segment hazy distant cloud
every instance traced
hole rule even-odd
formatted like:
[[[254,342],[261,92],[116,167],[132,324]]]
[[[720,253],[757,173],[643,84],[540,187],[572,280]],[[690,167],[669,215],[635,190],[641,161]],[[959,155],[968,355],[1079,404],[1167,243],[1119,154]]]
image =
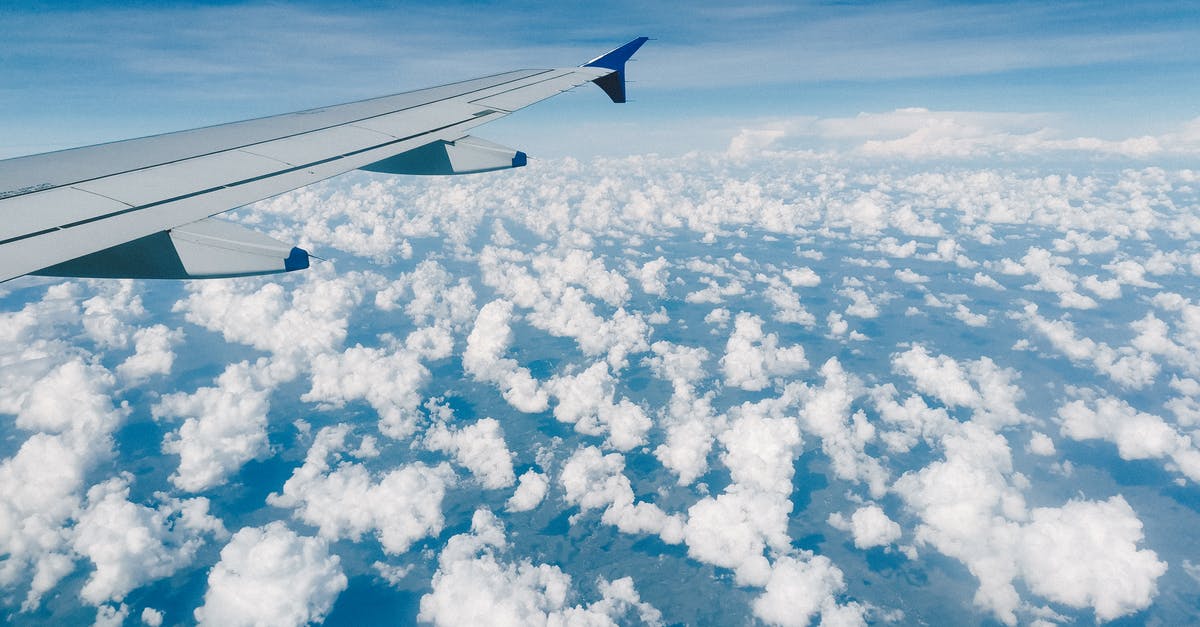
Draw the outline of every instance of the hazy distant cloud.
[[[790,120],[767,120],[756,126],[745,127],[732,138],[727,150],[729,155],[738,158],[748,158],[767,150],[798,149],[823,150],[884,160],[889,159],[955,160],[985,157],[1030,157],[1076,154],[1131,159],[1194,155],[1200,152],[1200,118],[1186,122],[1173,131],[1154,136],[1144,136],[1113,140],[1090,137],[1069,137],[1055,127],[1055,117],[1045,114],[968,111],[938,111],[921,108],[908,108],[885,112],[861,113],[854,117],[836,118],[798,118]]]

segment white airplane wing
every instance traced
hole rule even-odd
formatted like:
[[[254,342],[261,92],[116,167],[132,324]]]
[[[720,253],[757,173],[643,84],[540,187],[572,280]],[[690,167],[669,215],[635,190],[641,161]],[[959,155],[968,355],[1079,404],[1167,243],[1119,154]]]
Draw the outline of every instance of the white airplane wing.
[[[647,39],[642,36],[580,67],[520,70],[427,89],[312,110],[130,140],[4,160],[0,160],[0,282],[27,274],[112,278],[212,278],[284,272],[308,267],[308,252],[235,224],[211,216],[355,169],[390,173],[436,175],[482,172],[525,165],[526,154],[469,136],[470,129],[587,82],[597,83],[615,102],[625,102],[624,64]]]

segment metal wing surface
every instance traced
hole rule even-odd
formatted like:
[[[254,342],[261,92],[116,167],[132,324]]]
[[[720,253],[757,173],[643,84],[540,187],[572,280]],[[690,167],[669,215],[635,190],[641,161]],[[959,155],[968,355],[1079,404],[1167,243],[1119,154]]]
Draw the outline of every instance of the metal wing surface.
[[[203,278],[280,272],[308,267],[307,252],[210,216],[356,169],[415,174],[458,174],[524,166],[525,154],[468,136],[469,130],[589,81],[601,86],[615,102],[624,101],[624,63],[647,39],[641,37],[581,67],[521,70],[363,101],[240,122],[0,161],[0,282],[31,273],[65,276],[158,278]]]

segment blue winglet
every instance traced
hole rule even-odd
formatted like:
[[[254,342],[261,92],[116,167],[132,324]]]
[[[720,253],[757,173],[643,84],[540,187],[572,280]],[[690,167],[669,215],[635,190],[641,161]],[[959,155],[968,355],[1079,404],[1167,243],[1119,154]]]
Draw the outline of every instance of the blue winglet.
[[[284,261],[285,271],[289,272],[308,268],[310,264],[309,259],[310,256],[308,252],[298,247],[293,247],[290,252],[289,256]]]
[[[598,67],[614,70],[614,72],[592,81],[604,90],[615,103],[626,103],[625,86],[625,64],[633,55],[649,38],[645,37],[640,37],[586,63],[582,67]]]

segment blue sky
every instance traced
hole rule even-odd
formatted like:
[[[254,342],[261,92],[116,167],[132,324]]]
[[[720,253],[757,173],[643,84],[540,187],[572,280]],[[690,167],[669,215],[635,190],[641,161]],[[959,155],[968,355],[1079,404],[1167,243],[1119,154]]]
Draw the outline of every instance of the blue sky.
[[[803,116],[836,117],[916,106],[936,110],[1049,113],[1064,132],[1111,139],[1168,132],[1199,115],[1200,6],[1182,2],[1090,3],[933,2],[732,4],[701,2],[677,5],[617,1],[521,3],[293,3],[8,2],[0,10],[6,32],[0,53],[0,156],[12,156],[331,104],[516,68],[575,64],[642,33],[659,38],[642,51],[631,71],[637,118],[590,92],[563,98],[502,122],[491,135],[549,155],[655,151],[671,153],[722,147],[737,130],[752,121]],[[589,142],[590,128],[584,120],[609,129],[610,137]]]

